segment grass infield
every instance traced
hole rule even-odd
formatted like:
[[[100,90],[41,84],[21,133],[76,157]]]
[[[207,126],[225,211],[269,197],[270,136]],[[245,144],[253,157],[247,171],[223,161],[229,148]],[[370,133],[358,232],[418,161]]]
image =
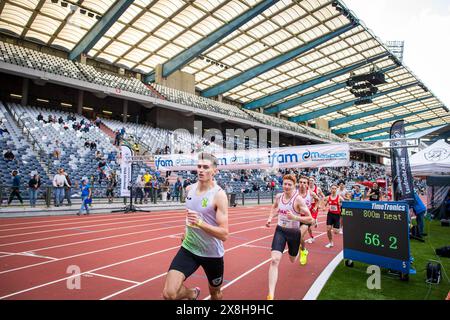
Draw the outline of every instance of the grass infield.
[[[409,275],[409,281],[401,281],[399,277],[394,275],[388,274],[387,270],[382,269],[381,280],[381,289],[368,290],[367,285],[367,280],[371,274],[366,273],[368,265],[360,262],[354,262],[354,268],[346,267],[343,260],[338,266],[319,295],[318,300],[444,300],[447,296],[450,290],[450,258],[446,258],[440,257],[435,254],[435,249],[445,246],[450,245],[450,227],[441,227],[439,221],[426,221],[425,224],[426,241],[423,243],[416,240],[411,240],[411,254],[414,259],[413,267],[417,270],[417,275]],[[426,284],[426,265],[430,260],[439,261],[442,266],[441,284]]]

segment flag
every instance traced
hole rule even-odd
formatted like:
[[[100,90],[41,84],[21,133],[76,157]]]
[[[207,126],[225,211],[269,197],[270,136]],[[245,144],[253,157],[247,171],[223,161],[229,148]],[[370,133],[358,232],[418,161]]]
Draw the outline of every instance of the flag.
[[[413,182],[407,149],[407,143],[405,139],[401,141],[391,141],[391,147],[390,151],[391,157],[391,169],[393,188],[393,197],[394,201],[406,201],[410,204],[414,204],[414,187]],[[390,139],[400,139],[405,137],[404,120],[394,122],[390,131]]]

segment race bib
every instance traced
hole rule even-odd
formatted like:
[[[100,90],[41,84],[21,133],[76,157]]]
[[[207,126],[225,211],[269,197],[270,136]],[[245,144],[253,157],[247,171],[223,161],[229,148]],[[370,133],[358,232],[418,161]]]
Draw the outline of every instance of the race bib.
[[[330,205],[330,211],[337,212],[338,210],[338,206],[334,205]]]

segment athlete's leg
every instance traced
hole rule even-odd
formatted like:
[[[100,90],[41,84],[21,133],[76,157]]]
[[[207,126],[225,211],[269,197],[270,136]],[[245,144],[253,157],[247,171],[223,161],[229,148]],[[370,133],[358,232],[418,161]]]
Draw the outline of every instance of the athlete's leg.
[[[271,261],[269,269],[269,296],[273,298],[274,297],[275,289],[278,277],[278,268],[281,260],[282,254],[282,252],[276,251],[272,251],[271,254]]]
[[[300,250],[302,251],[306,249],[305,244],[305,237],[308,230],[309,230],[310,226],[304,224],[300,226],[300,236],[301,234],[300,243]]]
[[[329,244],[332,244],[333,243],[333,239],[332,228],[334,226],[330,225],[327,225],[327,235],[329,240]]]
[[[181,272],[176,270],[170,270],[167,275],[165,284],[163,292],[164,299],[169,300],[193,299],[197,298],[196,297],[197,293],[195,289],[189,289],[184,286],[183,283],[185,279],[185,275]]]
[[[223,298],[223,294],[221,290],[221,286],[217,287],[212,287],[214,286],[209,285],[209,291],[211,296],[211,300],[222,300]]]

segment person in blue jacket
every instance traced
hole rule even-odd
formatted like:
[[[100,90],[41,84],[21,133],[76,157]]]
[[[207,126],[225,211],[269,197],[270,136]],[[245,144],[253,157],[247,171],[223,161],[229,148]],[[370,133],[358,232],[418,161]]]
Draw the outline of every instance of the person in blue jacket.
[[[427,235],[423,232],[424,230],[424,216],[426,212],[427,209],[425,205],[417,193],[417,192],[414,191],[414,198],[413,211],[416,216],[416,218],[418,229],[420,236],[422,236]]]
[[[85,215],[89,215],[89,208],[88,204],[92,201],[92,193],[88,178],[82,178],[82,183],[80,187],[81,191],[81,195],[82,201],[80,211],[76,214],[80,216],[84,209],[85,213],[86,211]]]

